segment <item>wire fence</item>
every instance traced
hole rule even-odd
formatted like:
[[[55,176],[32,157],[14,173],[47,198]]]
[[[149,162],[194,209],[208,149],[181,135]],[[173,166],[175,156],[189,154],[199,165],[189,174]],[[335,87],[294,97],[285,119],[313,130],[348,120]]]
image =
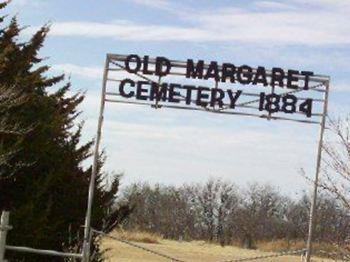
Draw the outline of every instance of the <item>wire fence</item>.
[[[284,251],[271,254],[262,255],[251,257],[237,258],[225,260],[217,261],[220,262],[233,262],[254,261],[263,260],[272,258],[276,258],[286,256],[290,256],[301,255],[300,260],[302,262],[307,261],[305,256],[307,249],[299,249],[297,250]],[[185,260],[173,257],[169,255],[147,248],[146,247],[124,239],[121,239],[98,230],[92,229],[92,232],[99,235],[119,242],[155,255],[169,260],[175,262],[190,262]],[[350,261],[349,255],[344,253],[340,254],[339,252],[328,252],[324,250],[315,250],[314,253],[319,254],[335,261]]]
[[[81,254],[59,252],[50,250],[44,250],[36,249],[25,247],[19,247],[6,245],[6,232],[12,228],[8,224],[8,213],[6,217],[3,213],[0,225],[0,239],[5,241],[0,241],[2,245],[0,245],[0,262],[4,261],[4,253],[5,249],[20,252],[41,254],[42,255],[56,256],[78,258],[82,258]],[[92,229],[92,233],[99,235],[99,236],[111,239],[130,246],[174,262],[190,262],[188,261],[173,257],[170,255],[156,251],[130,241],[124,240],[106,233],[98,230]],[[300,250],[295,250],[279,252],[271,254],[261,255],[252,257],[238,258],[231,259],[218,261],[219,262],[233,262],[254,261],[293,255],[301,254],[301,262],[305,262],[305,257],[306,249],[298,249]],[[350,261],[349,255],[345,251],[340,253],[338,252],[328,252],[324,250],[315,250],[315,253],[321,254],[336,261]]]
[[[168,259],[171,261],[178,262],[190,262],[188,261],[182,260],[163,253],[158,252],[145,247],[126,240],[115,237],[105,233],[104,232],[92,229],[92,232],[103,236],[108,238],[119,242],[133,247],[150,253],[154,255]],[[266,255],[262,255],[253,257],[239,258],[237,258],[229,260],[218,261],[221,262],[232,262],[251,261],[262,260],[264,259],[281,257],[283,256],[296,255],[300,254],[303,255],[306,251],[306,249],[299,249],[301,250],[297,250],[287,251],[282,252]],[[303,262],[303,256],[301,259],[302,259]]]

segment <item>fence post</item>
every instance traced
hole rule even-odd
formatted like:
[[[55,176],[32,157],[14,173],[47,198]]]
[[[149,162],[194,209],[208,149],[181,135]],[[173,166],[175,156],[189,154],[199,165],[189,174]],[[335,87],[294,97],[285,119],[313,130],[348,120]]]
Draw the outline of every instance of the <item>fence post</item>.
[[[11,229],[11,228],[9,225],[9,212],[7,211],[3,211],[1,216],[0,225],[0,262],[5,262],[8,260],[5,260],[5,251],[6,241],[7,231]]]

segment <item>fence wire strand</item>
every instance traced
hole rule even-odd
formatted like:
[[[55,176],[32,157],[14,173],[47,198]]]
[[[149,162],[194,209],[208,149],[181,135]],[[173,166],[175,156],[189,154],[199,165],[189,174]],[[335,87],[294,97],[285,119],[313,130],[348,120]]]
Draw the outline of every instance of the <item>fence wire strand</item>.
[[[301,254],[303,253],[307,250],[305,249],[300,249],[302,250],[286,251],[277,253],[269,255],[260,256],[243,258],[238,259],[228,260],[220,261],[223,262],[233,262],[250,261],[259,260],[263,259],[280,257],[283,256]]]
[[[155,251],[144,247],[128,241],[120,239],[116,237],[111,236],[101,231],[95,230],[93,228],[92,232],[95,233],[102,235],[109,238],[117,241],[131,246],[145,251],[153,254],[170,260],[176,262],[186,262],[186,261],[171,257],[171,256],[161,253]]]

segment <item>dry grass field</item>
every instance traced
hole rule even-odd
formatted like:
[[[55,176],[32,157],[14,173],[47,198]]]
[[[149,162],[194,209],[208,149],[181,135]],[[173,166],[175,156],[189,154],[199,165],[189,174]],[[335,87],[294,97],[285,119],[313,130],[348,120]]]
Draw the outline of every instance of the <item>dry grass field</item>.
[[[274,254],[270,252],[264,252],[256,250],[248,250],[230,246],[222,247],[218,245],[206,243],[202,241],[182,242],[168,240],[164,240],[160,238],[146,238],[146,243],[137,242],[145,238],[143,234],[127,236],[126,238],[125,233],[123,238],[131,241],[136,244],[187,262],[217,262],[234,259],[258,256]],[[169,261],[169,260],[152,254],[142,250],[114,240],[112,239],[106,238],[102,240],[102,245],[104,249],[109,249],[106,253],[106,261],[115,262],[137,262],[141,261],[148,262],[158,262]],[[294,262],[292,261],[301,262],[300,256],[284,256],[284,257],[264,259],[258,261]],[[333,260],[318,258],[312,260],[316,262],[326,261],[333,261]],[[117,237],[121,237],[120,233]]]

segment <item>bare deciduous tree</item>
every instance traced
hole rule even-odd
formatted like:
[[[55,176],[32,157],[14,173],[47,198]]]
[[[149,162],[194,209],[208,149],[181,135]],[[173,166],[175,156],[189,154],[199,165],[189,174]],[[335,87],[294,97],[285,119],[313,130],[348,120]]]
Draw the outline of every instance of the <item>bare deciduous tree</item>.
[[[350,115],[342,119],[341,118],[335,119],[329,119],[328,124],[331,132],[329,140],[325,142],[323,148],[324,152],[323,165],[323,178],[320,183],[320,186],[332,194],[343,203],[343,205],[350,209],[350,134]]]

